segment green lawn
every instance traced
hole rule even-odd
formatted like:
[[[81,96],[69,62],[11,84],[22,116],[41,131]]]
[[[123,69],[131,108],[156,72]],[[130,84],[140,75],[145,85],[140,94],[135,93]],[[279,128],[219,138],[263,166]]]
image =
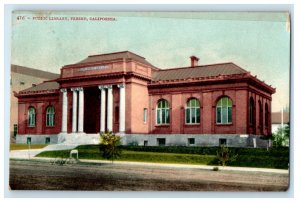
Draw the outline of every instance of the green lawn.
[[[215,157],[214,155],[207,155],[185,154],[164,153],[152,152],[140,152],[124,150],[122,152],[121,158],[117,159],[117,161],[129,161],[142,162],[165,163],[170,163],[193,164],[200,164],[205,165],[209,164],[214,161]],[[93,150],[94,149],[87,150],[83,149],[79,149],[79,159],[87,159],[104,160],[99,151],[99,149]],[[41,153],[36,156],[39,157],[47,157],[58,158],[60,157],[65,158],[69,157],[70,150],[64,150],[62,151],[46,151]]]
[[[29,149],[29,145],[27,144],[10,144],[10,150],[25,150]],[[30,149],[39,149],[44,147],[48,145],[46,144],[31,144],[30,147]]]
[[[117,161],[151,162],[154,163],[170,163],[187,164],[210,165],[218,165],[218,161],[216,158],[216,148],[196,148],[198,147],[190,148],[186,148],[182,147],[178,148],[172,147],[160,147],[162,148],[154,147],[138,147],[122,146],[122,153],[121,158],[117,159]],[[230,166],[249,167],[272,168],[288,169],[289,155],[288,149],[284,148],[275,148],[271,150],[259,149],[239,148],[241,149],[232,149],[238,156],[236,160],[227,164]],[[77,147],[80,159],[87,159],[104,160],[100,153],[98,145],[83,145]],[[70,150],[64,150],[62,151],[46,151],[36,155],[39,157],[68,158],[69,156]],[[173,151],[182,151],[177,153]]]

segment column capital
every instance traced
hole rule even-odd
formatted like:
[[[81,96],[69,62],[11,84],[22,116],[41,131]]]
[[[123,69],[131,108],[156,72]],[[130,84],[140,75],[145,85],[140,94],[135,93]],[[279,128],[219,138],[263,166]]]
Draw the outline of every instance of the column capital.
[[[100,85],[97,87],[101,90],[105,89],[105,86],[101,85]]]
[[[125,83],[122,83],[117,85],[119,89],[120,88],[125,88]]]
[[[62,93],[67,92],[67,89],[66,88],[62,88],[61,87],[60,92],[64,92]]]
[[[107,89],[112,89],[112,85],[99,85],[98,87],[100,90]]]
[[[76,92],[74,91],[78,91],[78,88],[76,86],[75,88],[71,88],[71,91]]]
[[[107,90],[108,89],[112,89],[112,85],[106,85]]]
[[[80,91],[84,91],[83,87],[78,87],[77,90]]]

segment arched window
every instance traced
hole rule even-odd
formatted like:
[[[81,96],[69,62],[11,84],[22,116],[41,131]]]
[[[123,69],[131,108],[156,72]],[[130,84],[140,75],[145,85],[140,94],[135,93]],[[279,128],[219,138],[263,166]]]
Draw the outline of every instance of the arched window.
[[[31,127],[35,127],[35,108],[33,107],[29,107],[28,112],[28,126]]]
[[[254,115],[255,117],[254,113],[255,109],[254,111],[254,101],[252,97],[250,98],[249,107],[249,124],[252,125],[254,124],[254,120],[255,118]]]
[[[169,124],[169,105],[168,101],[164,100],[160,100],[158,103],[156,113],[156,123],[159,124]]]
[[[55,111],[53,106],[48,106],[46,112],[46,126],[54,126],[55,122]]]
[[[268,127],[269,125],[269,112],[268,105],[269,104],[265,103],[265,127]]]
[[[216,120],[217,124],[228,124],[232,123],[232,100],[230,98],[226,97],[223,97],[219,99],[217,103],[216,114],[217,119]]]
[[[200,104],[199,100],[198,100],[194,98],[188,100],[186,107],[186,124],[193,124],[200,123]]]

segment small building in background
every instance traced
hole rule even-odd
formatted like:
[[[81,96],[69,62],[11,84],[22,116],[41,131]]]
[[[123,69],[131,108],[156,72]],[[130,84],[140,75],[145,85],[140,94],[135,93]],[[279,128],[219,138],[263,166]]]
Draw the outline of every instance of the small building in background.
[[[283,123],[283,127],[287,126],[289,123],[290,122],[289,117],[289,112],[285,112],[285,110],[282,115],[282,112],[272,112],[272,121],[271,119],[272,123],[272,133],[278,132],[277,131],[281,126],[282,122]]]

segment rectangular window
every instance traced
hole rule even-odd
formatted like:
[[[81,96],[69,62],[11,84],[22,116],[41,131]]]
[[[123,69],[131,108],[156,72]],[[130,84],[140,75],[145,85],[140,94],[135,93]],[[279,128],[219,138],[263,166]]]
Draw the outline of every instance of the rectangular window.
[[[196,123],[196,109],[194,108],[191,109],[192,115],[192,122],[190,123]]]
[[[195,143],[195,138],[188,138],[188,143],[189,147],[190,145],[194,145]]]
[[[217,123],[221,123],[221,109],[219,106],[217,109]]]
[[[31,144],[31,137],[27,137],[27,144]]]
[[[15,138],[17,133],[18,127],[18,126],[19,125],[15,124],[13,126],[13,134]]]
[[[228,122],[227,107],[222,107],[222,118],[221,123],[225,123],[223,124],[227,123],[228,123]]]
[[[45,144],[50,144],[50,137],[46,137],[45,142]]]
[[[164,138],[157,138],[158,147],[159,146],[165,146],[166,142],[166,139]]]
[[[166,122],[166,118],[165,109],[162,109],[162,122],[160,123],[165,124]]]
[[[188,107],[186,110],[186,123],[190,123],[190,110]]]
[[[229,107],[228,110],[228,123],[232,123],[232,107]]]
[[[227,140],[223,138],[220,138],[219,141],[219,146],[224,145],[226,146],[227,144]]]
[[[148,146],[148,141],[146,140],[144,140],[144,146]]]
[[[146,123],[147,121],[147,108],[144,108],[143,115],[143,122]]]
[[[35,125],[35,114],[29,114],[28,122],[28,126],[30,127],[34,127]]]
[[[157,124],[160,124],[161,123],[160,116],[161,111],[159,110],[157,110]]]
[[[166,109],[166,122],[168,125],[170,121],[169,118],[169,109]]]
[[[197,123],[200,123],[200,108],[195,109],[197,110],[196,113],[197,118],[196,116],[197,119]]]

